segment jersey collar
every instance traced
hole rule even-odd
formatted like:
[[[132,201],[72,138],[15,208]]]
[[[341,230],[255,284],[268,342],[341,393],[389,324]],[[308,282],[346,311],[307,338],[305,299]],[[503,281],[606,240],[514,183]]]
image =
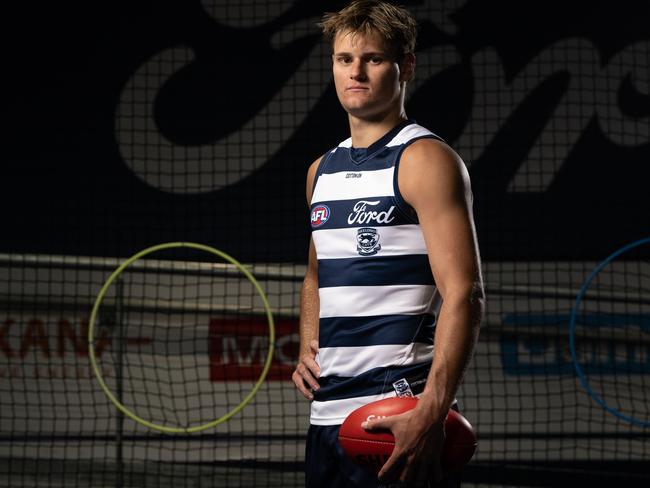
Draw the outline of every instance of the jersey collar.
[[[415,120],[408,119],[401,122],[369,146],[365,148],[360,148],[350,147],[350,159],[356,164],[360,164],[369,159],[378,151],[384,147],[389,142],[406,126],[416,123]]]

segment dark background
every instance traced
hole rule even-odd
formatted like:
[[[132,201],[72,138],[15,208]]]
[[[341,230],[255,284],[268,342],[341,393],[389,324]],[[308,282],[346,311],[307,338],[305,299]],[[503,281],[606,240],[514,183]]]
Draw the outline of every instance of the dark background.
[[[121,159],[114,135],[115,113],[121,91],[135,69],[158,52],[179,45],[191,46],[197,56],[192,65],[173,76],[156,97],[155,117],[162,134],[179,145],[205,144],[232,133],[263,107],[320,38],[316,32],[290,44],[278,54],[268,40],[277,27],[341,7],[346,2],[300,1],[270,24],[242,30],[215,23],[198,1],[179,0],[162,2],[127,1],[24,4],[7,15],[4,67],[4,153],[0,191],[3,227],[0,252],[112,256],[128,256],[152,244],[183,239],[217,246],[244,261],[305,262],[308,237],[304,182],[308,164],[348,135],[347,121],[331,85],[320,97],[302,125],[265,166],[237,184],[212,193],[187,195],[164,193],[137,179]],[[575,260],[603,258],[624,243],[650,235],[649,138],[634,147],[618,146],[605,137],[593,115],[550,187],[545,192],[509,193],[506,187],[571,82],[569,73],[557,72],[529,94],[471,166],[477,227],[483,260]],[[512,79],[543,50],[566,38],[584,38],[596,46],[602,65],[631,43],[650,42],[650,2],[488,2],[472,0],[460,4],[452,18],[458,29],[453,34],[440,29],[430,19],[421,18],[419,51],[435,45],[453,44],[463,59],[423,85],[407,105],[407,114],[455,145],[468,121],[475,96],[471,57],[488,48],[497,50],[506,79]],[[622,112],[637,119],[650,118],[650,94],[637,91],[648,81],[648,48],[636,68],[639,79],[613,80]],[[423,2],[403,2],[415,7]]]

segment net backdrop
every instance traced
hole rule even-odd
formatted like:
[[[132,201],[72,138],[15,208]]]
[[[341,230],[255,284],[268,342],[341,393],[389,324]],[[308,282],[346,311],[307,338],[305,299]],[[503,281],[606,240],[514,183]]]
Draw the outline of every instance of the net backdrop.
[[[8,105],[21,133],[7,146],[11,163],[2,197],[8,231],[0,249],[0,487],[135,486],[302,486],[303,450],[310,408],[290,383],[298,345],[299,290],[306,262],[309,233],[304,184],[308,164],[348,136],[347,122],[333,92],[327,47],[315,25],[323,11],[341,8],[343,2],[255,0],[237,2],[205,1],[114,5],[103,17],[72,25],[70,10],[48,13],[58,22],[43,24],[15,55],[15,100]],[[471,0],[451,2],[405,2],[421,24],[416,77],[408,88],[407,114],[448,141],[469,165],[487,294],[487,311],[478,347],[458,396],[461,409],[477,430],[480,447],[463,475],[467,486],[559,486],[576,482],[627,482],[628,486],[645,486],[650,479],[645,466],[650,455],[650,347],[648,331],[649,245],[617,257],[594,278],[576,308],[576,300],[589,274],[617,249],[650,235],[647,183],[650,152],[650,37],[647,6],[638,3],[577,5],[505,2],[495,7]],[[101,389],[90,365],[87,338],[90,310],[103,282],[124,259],[149,246],[170,241],[200,242],[220,249],[249,265],[268,295],[276,320],[274,359],[266,381],[250,404],[226,422],[202,432],[168,434],[149,429],[120,414]],[[112,287],[100,314],[95,347],[106,380],[139,415],[173,426],[214,420],[238,404],[260,374],[268,341],[267,323],[254,290],[243,276],[212,276],[215,258],[198,252],[148,256],[140,269],[129,272],[121,291]],[[37,206],[28,190],[32,173],[47,177],[37,184]],[[42,69],[54,75],[43,89],[35,85]],[[38,69],[28,62],[42,51],[47,55]],[[44,134],[38,120],[55,121]],[[31,12],[17,18],[32,21]]]

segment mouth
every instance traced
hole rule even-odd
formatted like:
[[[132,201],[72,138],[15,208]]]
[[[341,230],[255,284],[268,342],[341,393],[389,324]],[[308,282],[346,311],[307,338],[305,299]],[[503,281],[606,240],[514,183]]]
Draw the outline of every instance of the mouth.
[[[368,90],[368,88],[363,86],[351,86],[346,88],[346,91],[364,91]]]

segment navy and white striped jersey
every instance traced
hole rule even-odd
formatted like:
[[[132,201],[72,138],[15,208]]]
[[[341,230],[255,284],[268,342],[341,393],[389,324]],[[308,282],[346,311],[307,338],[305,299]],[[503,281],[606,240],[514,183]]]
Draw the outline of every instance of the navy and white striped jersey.
[[[405,121],[366,149],[352,149],[350,138],[323,156],[315,178],[311,207],[312,236],[317,255],[320,308],[318,363],[321,369],[320,389],[315,393],[311,408],[311,423],[317,425],[338,425],[354,409],[369,402],[396,395],[416,395],[423,389],[433,356],[433,332],[441,302],[431,271],[423,235],[415,212],[401,197],[397,184],[397,169],[402,152],[410,143],[422,138],[441,138],[412,121]]]

